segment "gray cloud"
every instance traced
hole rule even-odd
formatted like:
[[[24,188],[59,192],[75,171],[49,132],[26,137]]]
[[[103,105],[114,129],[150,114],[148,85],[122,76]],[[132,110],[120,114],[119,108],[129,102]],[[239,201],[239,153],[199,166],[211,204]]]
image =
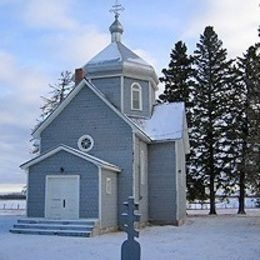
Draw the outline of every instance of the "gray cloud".
[[[242,0],[220,0],[216,1],[206,0],[205,2],[208,10],[201,17],[194,17],[190,20],[190,24],[183,34],[181,38],[192,39],[196,37],[199,41],[199,36],[203,31],[205,27],[209,25],[214,26],[215,30],[224,43],[224,47],[228,49],[230,57],[235,58],[233,57],[239,56],[251,45],[258,41],[257,29],[259,25],[259,0],[253,0],[248,1]]]
[[[29,151],[30,147],[29,143],[30,133],[30,128],[32,128],[39,113],[40,101],[39,96],[43,94],[46,86],[48,85],[49,79],[44,73],[39,71],[34,67],[25,68],[18,65],[15,58],[9,53],[0,50],[0,86],[1,90],[0,99],[0,183],[25,183],[25,176],[18,166],[30,157]]]
[[[72,29],[77,27],[77,22],[70,15],[70,10],[72,6],[73,1],[69,0],[27,0],[23,7],[23,15],[24,19],[29,26],[38,28],[61,29]]]

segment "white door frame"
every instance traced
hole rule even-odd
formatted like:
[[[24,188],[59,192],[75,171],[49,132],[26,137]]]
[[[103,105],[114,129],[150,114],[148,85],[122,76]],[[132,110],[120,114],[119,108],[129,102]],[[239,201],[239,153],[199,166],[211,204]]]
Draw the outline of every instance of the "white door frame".
[[[78,175],[46,175],[45,184],[45,208],[44,213],[45,219],[48,214],[47,211],[47,205],[48,187],[49,179],[56,178],[54,179],[60,178],[60,179],[64,178],[71,179],[76,179],[78,184],[77,199],[78,197],[78,211],[77,213],[78,217],[76,218],[79,218],[80,204],[80,176]]]

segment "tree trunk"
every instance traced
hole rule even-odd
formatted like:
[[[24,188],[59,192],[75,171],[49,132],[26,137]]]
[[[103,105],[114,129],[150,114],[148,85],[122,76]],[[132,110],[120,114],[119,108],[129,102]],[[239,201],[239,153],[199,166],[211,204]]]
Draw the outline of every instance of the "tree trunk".
[[[213,146],[210,140],[210,156],[209,160],[210,176],[210,182],[209,186],[210,190],[210,210],[209,214],[212,215],[216,215],[215,198],[215,172],[214,165]]]
[[[210,210],[209,214],[212,215],[216,215],[215,199],[215,190],[214,185],[215,177],[213,171],[210,176]]]
[[[239,187],[240,185],[239,199],[239,205],[238,214],[246,214],[245,209],[245,173],[246,172],[242,171],[240,172]]]
[[[240,187],[239,196],[239,207],[237,215],[238,214],[246,214],[245,209],[245,174],[246,168],[245,164],[246,150],[246,143],[244,140],[243,145],[242,156],[242,162],[239,179],[239,189]]]
[[[209,167],[210,173],[209,171],[210,177],[210,182],[209,186],[210,190],[210,210],[209,214],[212,215],[216,215],[215,196],[215,174],[214,157],[213,138],[213,128],[212,117],[212,113],[210,110],[209,119],[209,135],[208,133],[209,141]],[[211,95],[209,98],[210,102],[211,100]]]
[[[243,160],[242,168],[240,172],[239,181],[239,185],[240,189],[239,194],[239,205],[238,214],[246,214],[245,209],[245,160]]]

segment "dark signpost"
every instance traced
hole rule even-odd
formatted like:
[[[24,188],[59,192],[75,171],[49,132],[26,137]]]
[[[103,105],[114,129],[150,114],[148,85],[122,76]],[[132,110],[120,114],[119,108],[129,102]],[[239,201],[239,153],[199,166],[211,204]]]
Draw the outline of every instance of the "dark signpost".
[[[127,208],[127,213],[123,213],[122,215],[124,218],[124,230],[127,234],[127,240],[124,241],[121,247],[121,260],[140,260],[141,250],[140,245],[135,239],[135,237],[139,237],[139,233],[136,229],[135,231],[134,223],[140,221],[140,214],[136,214],[135,211],[138,210],[138,204],[135,203],[133,197],[128,197],[128,202],[124,202],[124,204]]]

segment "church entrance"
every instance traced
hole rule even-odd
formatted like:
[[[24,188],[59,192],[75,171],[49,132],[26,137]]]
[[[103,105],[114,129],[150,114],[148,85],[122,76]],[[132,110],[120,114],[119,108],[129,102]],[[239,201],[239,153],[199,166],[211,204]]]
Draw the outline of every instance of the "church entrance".
[[[48,175],[46,177],[45,212],[45,217],[52,219],[79,219],[79,189],[80,179],[78,175],[67,175],[62,176],[58,175]]]

